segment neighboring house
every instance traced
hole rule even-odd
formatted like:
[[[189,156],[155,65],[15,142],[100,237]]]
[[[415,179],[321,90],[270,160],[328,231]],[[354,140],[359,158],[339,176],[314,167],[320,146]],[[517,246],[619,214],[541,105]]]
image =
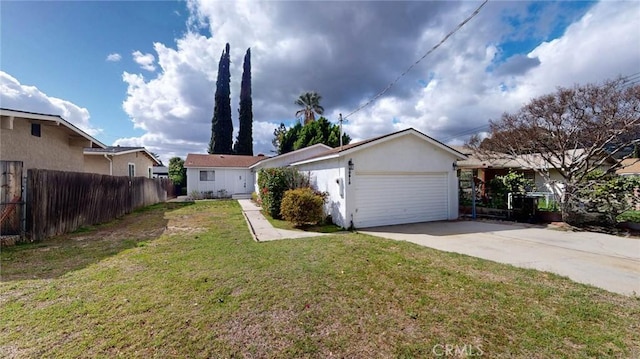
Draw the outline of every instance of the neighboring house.
[[[266,158],[264,155],[254,156],[218,154],[188,154],[184,164],[187,174],[187,194],[211,192],[215,194],[240,195],[247,195],[253,193],[254,183],[254,172],[249,168],[253,165]]]
[[[474,151],[462,146],[454,146],[457,150],[467,155],[468,159],[457,162],[458,167],[462,170],[472,170],[473,176],[483,183],[487,183],[495,177],[504,175],[511,171],[524,174],[525,178],[532,180],[535,184],[537,191],[555,193],[559,195],[563,193],[563,184],[564,179],[558,170],[552,166],[539,154],[531,154],[523,155],[513,158],[507,154],[497,153],[485,154],[481,156]],[[581,158],[585,150],[579,149],[566,152],[565,158],[566,164]],[[606,171],[615,164],[615,160],[607,157],[600,169]],[[549,181],[539,172],[544,172],[548,173]],[[479,190],[484,194],[485,187],[483,187]],[[559,167],[560,163],[555,164]]]
[[[84,148],[95,148],[102,149],[106,146],[94,138],[59,116],[55,115],[35,113],[8,109],[0,109],[0,161],[22,161],[24,174],[29,169],[41,169],[79,172],[84,172]]]
[[[414,129],[405,130],[332,149],[308,159],[292,163],[296,169],[310,173],[311,185],[318,190],[329,193],[326,205],[326,213],[330,215],[334,223],[345,228],[351,227],[360,228],[407,223],[456,219],[458,215],[458,181],[455,161],[466,159],[465,155]]]
[[[84,172],[118,176],[142,177],[153,178],[153,166],[158,166],[162,163],[143,147],[130,147],[111,146],[104,148],[84,148],[84,164],[85,162]]]
[[[153,169],[153,178],[169,178],[168,173],[168,167],[166,166],[154,166]]]
[[[621,161],[620,168],[616,170],[616,174],[623,176],[640,176],[640,158],[629,158]]]
[[[494,153],[489,156],[479,156],[475,151],[464,146],[451,146],[451,147],[467,156],[467,159],[458,161],[457,164],[458,168],[463,171],[471,171],[473,178],[477,179],[477,183],[487,183],[497,176],[503,176],[512,171],[524,174],[525,178],[529,179],[535,182],[541,180],[540,176],[536,177],[535,170],[524,168],[521,162],[508,158],[505,154]],[[478,190],[482,196],[486,194],[486,186],[479,186]]]

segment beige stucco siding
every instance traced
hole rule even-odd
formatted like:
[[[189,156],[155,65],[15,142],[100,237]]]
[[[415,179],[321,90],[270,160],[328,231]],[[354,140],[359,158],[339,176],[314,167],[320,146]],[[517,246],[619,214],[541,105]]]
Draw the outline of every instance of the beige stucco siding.
[[[149,177],[148,172],[148,168],[153,166],[153,161],[142,152],[138,151],[139,152],[118,155],[113,157],[113,176],[128,176],[128,164],[132,162],[135,166],[135,177]]]
[[[90,145],[89,141],[70,142],[69,135],[63,127],[41,123],[41,137],[31,136],[31,122],[16,118],[13,123],[13,129],[0,128],[0,160],[22,161],[24,170],[36,168],[65,171],[84,172],[84,161],[83,148]]]
[[[102,155],[84,155],[84,172],[108,175],[110,174],[110,170],[109,161]]]

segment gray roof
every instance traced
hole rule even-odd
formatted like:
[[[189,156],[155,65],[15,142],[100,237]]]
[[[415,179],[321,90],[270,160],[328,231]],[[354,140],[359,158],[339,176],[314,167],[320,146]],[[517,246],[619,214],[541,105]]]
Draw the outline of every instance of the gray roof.
[[[103,149],[97,148],[86,148],[85,147],[84,152],[89,152],[104,153],[113,154],[130,151],[139,150],[145,150],[145,148],[143,147],[131,147],[111,146],[107,146],[107,147]]]

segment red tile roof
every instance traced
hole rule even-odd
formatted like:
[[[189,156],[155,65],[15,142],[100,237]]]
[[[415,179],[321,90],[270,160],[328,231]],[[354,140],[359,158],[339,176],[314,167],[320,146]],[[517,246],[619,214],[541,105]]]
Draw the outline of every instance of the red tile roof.
[[[184,168],[193,167],[232,167],[247,168],[258,162],[269,157],[264,156],[231,155],[223,154],[215,154],[211,155],[207,154],[188,154],[184,164]]]

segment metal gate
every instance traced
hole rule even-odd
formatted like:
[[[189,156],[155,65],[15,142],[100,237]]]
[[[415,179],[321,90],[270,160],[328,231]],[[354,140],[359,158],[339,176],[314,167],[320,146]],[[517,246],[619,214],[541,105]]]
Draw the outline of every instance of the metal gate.
[[[20,161],[0,161],[0,235],[22,235],[24,231],[24,202],[22,193],[23,189],[23,163]]]

